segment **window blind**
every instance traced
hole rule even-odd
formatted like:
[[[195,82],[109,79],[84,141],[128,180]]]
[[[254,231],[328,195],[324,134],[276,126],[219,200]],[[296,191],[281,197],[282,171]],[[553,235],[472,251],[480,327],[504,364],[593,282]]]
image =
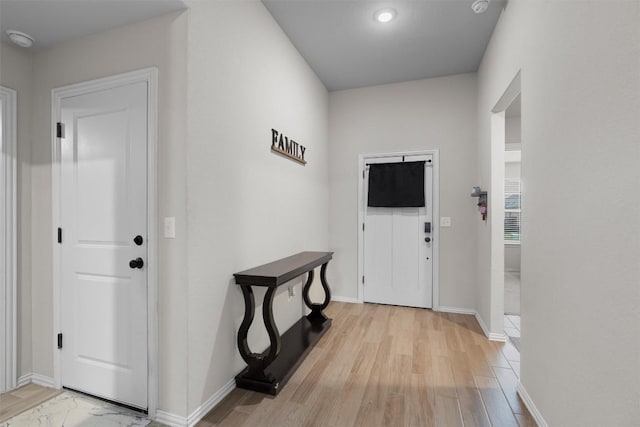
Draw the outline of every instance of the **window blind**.
[[[505,207],[504,230],[504,240],[507,242],[520,242],[521,224],[521,181],[517,178],[507,178],[505,181]]]

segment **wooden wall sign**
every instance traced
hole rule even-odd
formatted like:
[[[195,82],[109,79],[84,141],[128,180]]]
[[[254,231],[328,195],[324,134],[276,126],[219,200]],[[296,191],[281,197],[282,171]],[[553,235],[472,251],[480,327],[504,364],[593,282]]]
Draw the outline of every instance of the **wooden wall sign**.
[[[304,159],[306,148],[297,142],[274,129],[271,129],[272,133],[272,141],[271,150],[286,157],[305,165],[308,162]]]

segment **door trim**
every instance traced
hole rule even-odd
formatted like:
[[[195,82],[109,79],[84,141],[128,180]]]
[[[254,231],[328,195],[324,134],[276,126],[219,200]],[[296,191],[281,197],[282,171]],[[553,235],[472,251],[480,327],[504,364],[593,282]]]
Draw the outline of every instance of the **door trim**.
[[[364,191],[364,179],[362,174],[364,170],[366,160],[370,158],[390,157],[420,155],[431,155],[433,159],[433,207],[432,214],[433,218],[432,229],[433,242],[432,295],[432,310],[439,311],[439,150],[434,149],[432,150],[401,152],[369,154],[360,154],[358,157],[358,222],[357,226],[358,232],[358,274],[356,279],[358,284],[358,292],[357,299],[359,303],[364,303],[364,286],[362,282],[362,277],[364,274],[364,233],[362,226],[364,223],[364,202],[365,198]]]
[[[133,83],[146,82],[149,88],[147,101],[148,109],[147,201],[147,209],[148,275],[147,280],[148,348],[148,416],[153,419],[157,410],[159,390],[158,384],[158,285],[157,281],[158,249],[157,184],[157,68],[153,67],[52,89],[51,125],[52,145],[52,230],[57,230],[61,220],[60,164],[61,152],[60,141],[56,136],[56,123],[61,119],[61,101],[66,98],[122,86]],[[62,270],[60,245],[52,237],[53,251],[53,319],[52,342],[54,349],[54,378],[56,387],[61,389],[61,362],[60,353],[57,349],[57,335],[60,330],[61,320],[61,302],[60,281]]]
[[[0,100],[2,115],[2,144],[0,144],[0,187],[5,195],[0,202],[0,236],[3,243],[0,247],[0,273],[0,293],[4,315],[1,321],[4,325],[0,331],[0,338],[3,349],[0,353],[0,392],[11,390],[16,387],[17,377],[17,211],[17,94],[15,90],[0,86]]]

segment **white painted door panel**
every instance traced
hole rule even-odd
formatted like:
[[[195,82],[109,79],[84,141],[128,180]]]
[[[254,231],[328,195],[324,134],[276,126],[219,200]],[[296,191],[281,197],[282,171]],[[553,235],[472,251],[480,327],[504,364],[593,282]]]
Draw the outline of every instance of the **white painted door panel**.
[[[432,243],[425,242],[425,238],[433,236],[424,232],[424,222],[432,222],[433,194],[432,188],[433,182],[431,164],[425,165],[425,207],[415,208],[387,208],[367,206],[368,184],[368,168],[365,168],[364,201],[365,222],[364,243],[364,301],[368,302],[427,308],[432,308]],[[366,163],[394,163],[403,161],[402,156],[394,157],[366,158]],[[404,162],[430,160],[431,156],[405,156]]]
[[[128,262],[139,257],[146,261],[147,196],[147,82],[141,82],[125,86],[62,99],[61,116],[64,126],[64,136],[61,142],[61,203],[62,235],[61,328],[63,335],[63,347],[61,351],[61,379],[64,386],[136,407],[147,408],[147,268],[131,268]],[[140,247],[132,241],[137,234],[145,239]]]

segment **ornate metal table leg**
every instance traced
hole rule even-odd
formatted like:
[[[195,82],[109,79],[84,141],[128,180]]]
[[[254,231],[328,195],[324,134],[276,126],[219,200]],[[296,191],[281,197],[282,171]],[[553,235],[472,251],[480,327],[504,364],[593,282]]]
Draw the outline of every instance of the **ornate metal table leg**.
[[[248,365],[248,372],[244,375],[244,379],[274,384],[276,379],[271,375],[265,372],[265,370],[277,356],[280,350],[280,336],[274,321],[272,306],[275,293],[275,288],[269,288],[266,293],[263,304],[263,316],[271,344],[268,354],[264,354],[252,353],[249,347],[247,339],[247,335],[254,318],[255,308],[255,304],[253,292],[249,285],[241,285],[245,303],[245,312],[243,320],[238,332],[237,342],[239,351],[243,359]],[[273,385],[277,388],[277,383]]]
[[[311,313],[307,314],[307,319],[312,322],[317,322],[322,323],[329,319],[324,315],[323,310],[329,305],[331,298],[330,288],[326,280],[326,269],[328,263],[324,263],[321,268],[321,272],[320,276],[323,289],[325,293],[324,303],[318,304],[313,304],[309,298],[309,290],[314,278],[314,270],[309,271],[308,279],[303,289],[303,298],[306,305],[311,309]]]

